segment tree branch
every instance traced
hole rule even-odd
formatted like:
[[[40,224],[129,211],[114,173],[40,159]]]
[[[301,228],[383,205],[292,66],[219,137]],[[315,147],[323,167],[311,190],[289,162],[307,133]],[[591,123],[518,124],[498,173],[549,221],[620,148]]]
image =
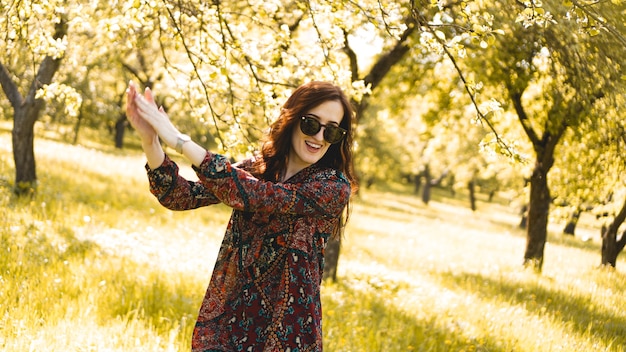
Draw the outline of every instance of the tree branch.
[[[616,252],[619,253],[623,250],[626,245],[626,229],[622,234],[618,242],[617,240],[616,247]]]
[[[529,119],[524,109],[522,104],[521,99],[522,94],[518,92],[511,92],[509,89],[509,94],[521,125],[533,145],[537,145],[540,144],[540,140],[537,134],[529,123]]]
[[[345,44],[343,50],[348,57],[350,64],[351,77],[351,81],[354,82],[359,79],[357,55],[351,47],[348,38],[348,33],[345,29],[343,30],[344,36],[344,42]]]
[[[11,104],[14,110],[19,108],[23,102],[23,98],[19,92],[18,88],[14,81],[11,79],[10,74],[7,68],[0,61],[0,84]]]
[[[46,56],[41,63],[28,92],[24,100],[24,104],[37,111],[43,108],[45,103],[43,99],[35,99],[37,91],[45,85],[50,84],[54,75],[57,71],[59,69],[62,57],[54,58],[51,56]],[[68,26],[67,20],[64,15],[60,15],[60,20],[55,26],[55,32],[53,36],[54,39],[61,39],[67,34]],[[25,114],[33,121],[26,121],[27,125],[35,122],[39,114]]]
[[[624,202],[620,211],[615,217],[613,221],[610,226],[614,229],[614,233],[617,233],[617,231],[622,224],[626,219],[626,198]],[[623,236],[621,240],[619,241],[624,240]]]
[[[223,146],[227,146],[219,128],[217,120],[219,116],[216,111],[215,111],[210,99],[208,90],[204,81],[199,71],[190,49],[179,25],[176,21],[176,17],[168,6],[165,7],[171,20],[177,35],[178,35],[187,55],[188,59],[192,66],[195,74],[197,78],[200,82],[210,111],[216,131],[217,138],[221,142]]]
[[[487,124],[488,128],[494,133],[497,145],[498,144],[507,152],[508,156],[512,156],[517,155],[500,136],[491,122],[481,111],[475,98],[475,93],[474,88],[470,87],[466,79],[453,54],[449,51],[447,46],[443,39],[438,36],[435,30],[421,14],[418,10],[413,9],[414,16],[418,19],[416,21],[426,28],[428,32],[432,34],[434,39],[440,44],[445,55],[452,63],[459,77],[463,83],[466,91],[467,92],[480,120]]]
[[[590,17],[598,23],[601,23],[603,28],[604,28],[611,34],[620,42],[621,42],[623,47],[626,47],[626,37],[624,37],[620,31],[608,23],[607,23],[605,19],[598,16],[591,11],[585,6],[581,5],[578,0],[571,0],[573,6],[579,9],[584,12],[586,16]]]
[[[406,42],[409,37],[417,28],[417,20],[412,16],[404,20],[407,27],[398,40],[393,48],[378,59],[364,79],[366,87],[368,84],[372,90],[377,86],[378,86],[386,74],[390,71],[391,67],[400,61],[404,55],[408,52],[410,48],[406,43]]]

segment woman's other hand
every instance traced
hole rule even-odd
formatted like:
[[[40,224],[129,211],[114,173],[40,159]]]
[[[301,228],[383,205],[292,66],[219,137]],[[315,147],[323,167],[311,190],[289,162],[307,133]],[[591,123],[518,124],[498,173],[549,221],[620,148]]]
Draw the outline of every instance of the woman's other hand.
[[[148,165],[152,170],[160,166],[165,158],[163,150],[160,144],[157,132],[150,122],[144,118],[137,105],[137,100],[147,100],[156,106],[152,94],[147,92],[145,97],[144,97],[137,93],[137,88],[132,81],[129,84],[127,91],[127,100],[126,109],[127,117],[133,127],[137,132],[141,138],[142,146],[147,158]],[[163,109],[157,109],[161,114],[165,114]]]
[[[156,131],[149,122],[145,120],[139,112],[137,105],[137,99],[138,95],[135,84],[131,80],[128,87],[127,92],[126,114],[129,121],[132,126],[137,132],[141,139],[143,144],[152,144],[156,140],[157,136]],[[152,95],[150,93],[149,98],[153,101]]]
[[[152,91],[148,88],[145,89],[144,95],[138,94],[135,87],[133,98],[133,112],[138,117],[138,121],[140,120],[148,124],[152,128],[165,144],[173,148],[176,145],[179,132],[172,123],[162,107],[158,107],[155,101]]]

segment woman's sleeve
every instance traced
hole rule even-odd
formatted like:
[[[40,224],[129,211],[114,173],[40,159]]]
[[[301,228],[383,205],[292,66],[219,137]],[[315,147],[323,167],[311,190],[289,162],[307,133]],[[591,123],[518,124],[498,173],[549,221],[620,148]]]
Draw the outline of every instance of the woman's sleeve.
[[[335,217],[340,215],[348,202],[350,195],[350,183],[341,173],[331,169],[321,170],[312,174],[301,183],[276,183],[260,180],[256,178],[248,172],[231,164],[224,156],[208,152],[206,157],[199,167],[193,167],[197,174],[201,183],[220,201],[235,209],[244,211],[272,213],[289,213],[305,215],[317,215]]]
[[[219,203],[219,199],[214,196],[202,183],[198,182],[188,181],[180,175],[178,166],[166,155],[164,162],[157,168],[152,170],[146,165],[150,188],[151,192],[163,206],[171,210],[187,210]]]

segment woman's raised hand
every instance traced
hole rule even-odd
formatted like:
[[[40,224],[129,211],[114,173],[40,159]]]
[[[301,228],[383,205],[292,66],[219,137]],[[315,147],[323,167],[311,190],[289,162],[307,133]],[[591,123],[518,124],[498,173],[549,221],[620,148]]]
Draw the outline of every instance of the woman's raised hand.
[[[169,119],[163,108],[157,106],[152,91],[148,88],[145,89],[144,95],[138,94],[136,85],[131,81],[127,90],[127,115],[131,124],[142,138],[142,141],[151,142],[157,135],[161,137],[163,141],[169,145],[175,144],[178,132]]]
[[[157,136],[156,130],[152,126],[147,120],[145,120],[138,110],[137,101],[138,94],[134,82],[130,81],[126,92],[127,94],[126,113],[127,117],[133,128],[136,130],[143,142],[151,143]],[[149,96],[152,100],[152,95]]]

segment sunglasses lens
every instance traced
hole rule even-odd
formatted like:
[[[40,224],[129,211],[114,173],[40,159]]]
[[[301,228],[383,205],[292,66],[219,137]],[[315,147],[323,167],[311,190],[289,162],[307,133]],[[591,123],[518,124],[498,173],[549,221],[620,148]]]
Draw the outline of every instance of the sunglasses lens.
[[[321,128],[321,124],[315,119],[310,117],[305,117],[301,120],[300,127],[301,131],[305,134],[311,136],[315,135],[319,132]]]
[[[339,142],[342,139],[345,132],[343,129],[330,125],[332,126],[326,126],[324,132],[324,139],[328,142],[332,144]]]
[[[344,129],[337,126],[331,125],[326,125],[324,126],[316,119],[312,117],[302,116],[300,123],[300,129],[302,133],[309,136],[313,136],[317,134],[323,126],[324,127],[323,135],[325,140],[329,143],[333,144],[341,141],[346,132]]]

